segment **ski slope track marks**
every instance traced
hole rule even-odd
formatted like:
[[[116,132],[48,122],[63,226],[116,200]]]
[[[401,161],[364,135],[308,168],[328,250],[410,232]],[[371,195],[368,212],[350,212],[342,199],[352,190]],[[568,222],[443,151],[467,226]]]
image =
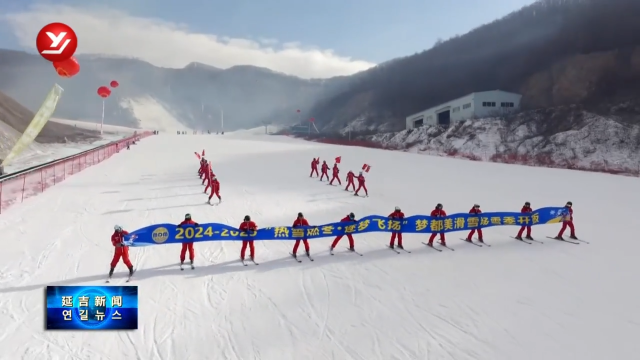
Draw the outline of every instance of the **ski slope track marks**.
[[[287,138],[228,133],[224,136],[152,136],[123,154],[78,173],[45,192],[5,211],[0,217],[3,246],[0,257],[0,359],[272,359],[276,360],[311,359],[454,359],[458,360],[568,359],[633,359],[639,352],[640,321],[638,277],[640,243],[631,232],[639,200],[638,179],[601,174],[467,161],[362,148],[333,146]],[[130,230],[161,222],[177,223],[189,212],[197,222],[219,222],[237,226],[248,213],[261,227],[291,224],[300,210],[313,225],[334,222],[353,210],[357,217],[374,214],[386,215],[399,205],[407,215],[426,214],[440,201],[448,213],[466,212],[476,202],[487,211],[517,211],[525,201],[531,201],[534,208],[561,205],[570,200],[574,205],[577,235],[592,243],[576,245],[545,239],[558,233],[559,224],[534,226],[533,235],[545,243],[528,245],[511,239],[518,227],[495,227],[484,230],[485,240],[493,246],[479,248],[457,240],[467,234],[455,233],[446,236],[453,251],[435,252],[421,244],[425,235],[405,234],[404,245],[413,252],[397,254],[388,249],[389,233],[356,234],[356,247],[363,257],[346,252],[346,238],[332,257],[327,253],[331,239],[311,240],[313,263],[303,256],[299,264],[289,256],[293,241],[263,241],[255,243],[259,266],[242,266],[239,261],[240,242],[196,242],[196,270],[178,270],[179,245],[162,245],[130,249],[137,271],[132,284],[140,287],[140,328],[136,331],[88,332],[44,331],[44,288],[48,285],[103,285],[113,252],[109,237],[116,223]],[[368,178],[369,198],[354,197],[351,193],[309,177],[311,158],[319,156],[331,163],[336,156],[342,156],[341,177],[367,163],[373,166]],[[205,149],[221,182],[222,205],[206,206],[194,151]],[[126,268],[120,263],[112,284],[124,284]]]

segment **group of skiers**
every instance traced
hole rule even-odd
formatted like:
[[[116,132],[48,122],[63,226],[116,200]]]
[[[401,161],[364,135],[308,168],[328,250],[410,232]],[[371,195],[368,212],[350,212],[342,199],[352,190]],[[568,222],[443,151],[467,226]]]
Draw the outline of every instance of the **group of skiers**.
[[[115,250],[109,274],[110,279],[117,264],[121,258],[129,270],[129,277],[133,274],[133,267],[129,259],[128,246],[124,245],[124,236],[129,234],[121,226],[116,225],[111,240]],[[562,227],[555,239],[564,241],[563,235],[566,229],[570,228],[570,239],[577,239],[573,222],[572,202],[568,201],[564,208]],[[195,251],[192,242],[182,243],[180,255],[180,266],[181,270],[188,250],[191,268],[194,268]],[[240,255],[241,262],[245,265],[246,250],[249,246],[249,259],[256,264],[255,259],[255,253],[254,240],[243,240]],[[304,246],[306,256],[312,261],[309,243],[306,238],[300,238],[295,240],[291,254],[297,261],[297,252],[301,241]],[[348,237],[349,245],[348,250],[356,253],[353,234],[348,233],[336,237],[330,246],[330,252],[333,256],[333,251],[344,236]],[[238,228],[242,232],[251,233],[258,230],[258,226],[247,214]],[[397,247],[404,250],[402,232],[392,232],[390,237],[389,248],[393,249]],[[292,227],[305,227],[311,225],[300,211],[293,223]],[[473,235],[477,232],[478,236],[477,241],[484,244],[482,229],[472,229],[468,234],[465,241],[473,243]],[[446,247],[445,233],[432,233],[426,245],[432,247],[436,236],[439,235],[439,243]],[[523,241],[522,235],[526,229],[526,239],[533,240],[531,236],[531,226],[522,226],[514,238]],[[436,218],[448,216],[439,202],[429,215]],[[190,214],[186,214],[184,220],[177,227],[191,226],[200,227],[198,223],[193,220]],[[393,212],[389,214],[387,218],[400,220],[405,218],[405,214],[396,206]],[[339,221],[343,223],[357,223],[356,215],[352,212]],[[480,205],[474,204],[468,213],[474,215],[481,215]],[[526,202],[520,212],[524,214],[533,212],[530,202]]]
[[[318,173],[318,167],[320,164],[320,158],[314,158],[311,163],[311,172],[309,177],[320,177],[319,181],[323,181],[326,176],[329,185],[333,185],[333,181],[337,181],[340,186],[342,184],[338,174],[340,173],[337,160],[334,164],[332,170],[332,177],[329,181],[329,174],[328,176],[329,166],[324,159],[322,162],[321,168],[321,174]],[[349,170],[345,179],[347,184],[344,190],[350,192],[349,188],[352,187],[354,192],[354,196],[358,196],[359,191],[362,190],[365,192],[365,196],[368,196],[368,190],[365,185],[366,180],[361,170],[358,176],[356,177],[353,171]],[[358,188],[355,187],[354,180],[358,180]]]
[[[212,170],[211,162],[207,161],[203,155],[200,159],[200,166],[198,172],[199,177],[202,179],[202,185],[206,185],[204,191],[205,195],[210,188],[211,190],[207,203],[211,205],[211,200],[215,194],[218,199],[218,203],[221,203],[220,187],[220,183],[216,176]]]

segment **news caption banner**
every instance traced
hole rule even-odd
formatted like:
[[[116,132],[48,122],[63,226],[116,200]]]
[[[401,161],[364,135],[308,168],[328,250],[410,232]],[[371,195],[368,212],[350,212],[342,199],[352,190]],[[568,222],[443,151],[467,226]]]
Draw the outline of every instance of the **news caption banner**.
[[[355,234],[374,232],[395,232],[424,234],[463,231],[499,226],[535,226],[547,224],[561,223],[567,215],[567,210],[561,207],[546,207],[535,210],[531,213],[509,212],[489,212],[478,214],[459,213],[443,217],[434,217],[423,215],[410,216],[403,219],[391,219],[386,216],[374,215],[366,216],[354,222],[340,222],[300,227],[282,226],[262,228],[248,233],[228,225],[216,223],[201,223],[198,228],[192,225],[179,227],[173,224],[155,224],[136,230],[125,236],[125,245],[137,247],[188,242],[215,241],[268,240],[294,240],[304,238],[309,240],[349,234]]]
[[[46,330],[133,330],[138,329],[138,286],[46,286]]]

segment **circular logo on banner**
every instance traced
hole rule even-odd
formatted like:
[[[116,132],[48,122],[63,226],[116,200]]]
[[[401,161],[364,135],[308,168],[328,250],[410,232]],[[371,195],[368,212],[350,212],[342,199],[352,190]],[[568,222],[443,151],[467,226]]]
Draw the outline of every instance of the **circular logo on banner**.
[[[38,34],[36,40],[36,46],[39,53],[44,59],[53,62],[59,62],[64,61],[72,57],[76,51],[77,47],[77,37],[73,29],[67,25],[62,23],[50,23],[42,28]]]
[[[152,237],[153,241],[159,244],[163,243],[168,240],[169,236],[169,230],[164,227],[157,227],[152,233]]]

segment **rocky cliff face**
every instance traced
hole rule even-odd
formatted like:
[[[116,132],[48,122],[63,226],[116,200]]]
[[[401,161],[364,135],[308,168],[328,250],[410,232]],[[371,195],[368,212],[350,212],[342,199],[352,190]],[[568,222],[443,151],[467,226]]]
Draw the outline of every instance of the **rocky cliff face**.
[[[367,138],[388,148],[432,155],[455,156],[478,161],[493,161],[528,165],[567,168],[640,175],[640,160],[637,156],[640,146],[640,125],[624,123],[615,118],[604,117],[574,106],[528,112],[510,120],[494,119],[479,119],[458,123],[447,129],[434,126],[427,126],[412,130],[370,136]],[[549,117],[562,112],[563,124],[557,124],[550,130]]]

